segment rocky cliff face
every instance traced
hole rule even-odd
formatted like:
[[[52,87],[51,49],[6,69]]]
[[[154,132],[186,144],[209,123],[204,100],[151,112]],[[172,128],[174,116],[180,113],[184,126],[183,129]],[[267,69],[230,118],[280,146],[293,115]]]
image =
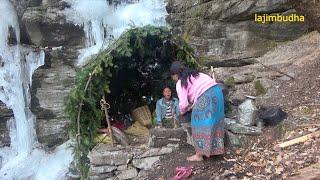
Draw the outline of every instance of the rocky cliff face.
[[[292,6],[300,13],[305,15],[307,19],[307,23],[315,30],[319,31],[320,33],[320,0],[309,0],[311,1],[303,0],[290,0],[290,3],[294,5]]]
[[[230,92],[230,96],[231,104],[238,104],[239,100],[243,100],[245,95],[266,96],[271,96],[269,90],[275,86],[275,81],[280,80],[282,83],[289,80],[291,75],[296,75],[293,71],[286,71],[282,68],[284,64],[293,63],[286,58],[276,58],[276,56],[283,57],[280,53],[269,59],[275,63],[264,66],[262,60],[265,54],[276,52],[282,44],[286,44],[318,28],[320,2],[316,1],[306,1],[300,0],[296,1],[284,0],[197,0],[183,1],[185,0],[168,0],[167,10],[169,14],[167,20],[171,25],[175,33],[181,34],[187,40],[195,47],[203,64],[214,66],[217,78],[226,82],[231,87]],[[255,15],[272,14],[289,15],[293,13],[305,15],[306,21],[303,23],[299,22],[293,23],[284,22],[264,23],[265,24],[254,22]],[[303,47],[299,53],[307,55],[309,52]],[[294,54],[296,50],[288,49],[287,56]],[[289,76],[279,73],[282,69]]]
[[[77,58],[78,50],[84,46],[84,33],[81,27],[67,22],[62,11],[69,6],[68,4],[59,0],[51,0],[44,1],[38,0],[20,1],[12,0],[18,13],[21,30],[21,42],[26,46],[30,46],[36,49],[44,48],[46,53],[45,65],[35,71],[33,75],[33,80],[31,94],[32,99],[31,104],[31,110],[36,117],[36,129],[39,142],[49,146],[56,146],[68,139],[67,129],[68,119],[65,119],[63,103],[65,97],[72,87],[75,75],[75,69],[74,62]],[[13,116],[12,112],[6,108],[4,104],[0,104],[0,112],[1,146],[8,145],[10,141],[6,125],[6,121]]]
[[[261,14],[270,14],[275,13],[286,14],[295,13],[295,11],[287,0],[248,0],[244,1],[240,0],[192,0],[188,1],[180,0],[169,0],[167,10],[171,14],[166,18],[176,33],[182,34],[198,51],[201,58],[208,61],[232,59],[245,59],[260,56],[276,45],[278,41],[283,41],[295,39],[308,31],[308,26],[304,23],[279,23],[259,24],[253,21],[256,13]]]
[[[53,146],[61,143],[68,139],[67,128],[68,120],[64,115],[64,99],[72,87],[75,75],[75,71],[74,62],[77,58],[78,53],[77,49],[83,47],[84,39],[84,33],[81,27],[72,24],[67,22],[62,11],[69,5],[59,1],[43,1],[41,6],[27,8],[22,17],[22,20],[26,27],[26,30],[32,44],[43,47],[49,47],[46,52],[45,65],[36,71],[33,76],[32,99],[31,109],[37,118],[36,128],[39,142],[49,146]]]

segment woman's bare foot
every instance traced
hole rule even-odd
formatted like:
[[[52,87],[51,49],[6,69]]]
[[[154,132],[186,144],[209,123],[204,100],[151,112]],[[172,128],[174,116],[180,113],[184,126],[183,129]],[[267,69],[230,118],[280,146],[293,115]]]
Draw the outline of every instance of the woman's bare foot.
[[[193,155],[187,158],[188,161],[203,161],[203,156],[201,155],[196,154],[194,155]]]

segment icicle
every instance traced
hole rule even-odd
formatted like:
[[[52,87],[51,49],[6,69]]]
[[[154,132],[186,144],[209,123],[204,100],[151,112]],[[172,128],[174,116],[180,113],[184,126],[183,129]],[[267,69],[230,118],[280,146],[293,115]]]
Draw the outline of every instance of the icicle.
[[[0,99],[8,108],[12,109],[14,116],[7,123],[11,143],[10,147],[5,147],[0,149],[0,153],[2,166],[0,170],[0,179],[33,179],[38,174],[37,179],[60,179],[61,175],[65,176],[67,170],[69,165],[72,160],[72,151],[66,147],[70,142],[63,144],[55,154],[46,154],[43,150],[35,149],[36,139],[36,134],[34,126],[35,118],[29,108],[31,100],[30,89],[32,82],[32,75],[36,69],[44,64],[45,53],[43,51],[35,52],[31,49],[23,49],[20,45],[20,32],[17,15],[14,8],[8,0],[0,0],[0,34],[1,32],[0,41]],[[16,41],[16,45],[9,45],[8,38],[13,35]],[[40,166],[45,172],[39,172]],[[46,172],[50,175],[49,177],[46,177]],[[15,33],[9,33],[9,29],[12,31]],[[47,159],[48,155],[52,159]]]
[[[162,0],[143,0],[133,3],[122,3],[119,5],[110,5],[104,0],[87,1],[83,0],[68,0],[72,7],[64,12],[67,18],[67,19],[77,25],[83,26],[86,38],[86,47],[80,51],[80,56],[79,54],[77,65],[80,66],[84,65],[89,60],[91,56],[106,48],[113,40],[118,38],[124,31],[133,26],[138,27],[147,25],[164,26],[166,25],[165,17],[167,14],[164,1]]]
[[[20,32],[17,15],[9,0],[0,0],[0,61],[0,101],[4,102],[8,108],[12,109],[14,114],[14,118],[8,121],[8,127],[11,140],[11,147],[0,148],[0,156],[5,158],[2,161],[3,166],[0,170],[0,179],[63,179],[65,175],[69,165],[72,160],[72,150],[67,148],[72,143],[69,141],[58,147],[54,153],[48,154],[44,151],[33,146],[37,143],[34,126],[35,118],[29,108],[31,100],[30,93],[30,88],[32,84],[32,74],[38,67],[44,64],[44,52],[36,53],[29,50],[25,50],[27,55],[21,56],[22,50],[20,44]],[[83,65],[92,55],[96,54],[102,49],[106,48],[111,42],[117,38],[127,29],[133,26],[143,26],[149,24],[159,26],[166,25],[165,19],[166,13],[164,0],[146,0],[134,1],[134,3],[122,3],[116,6],[108,4],[106,0],[66,0],[71,4],[71,8],[65,10],[66,18],[75,24],[82,26],[84,30],[86,38],[86,43],[85,48],[81,50],[78,59],[78,65]],[[17,43],[14,45],[9,45],[8,38],[13,35]],[[8,33],[10,28],[13,33]]]

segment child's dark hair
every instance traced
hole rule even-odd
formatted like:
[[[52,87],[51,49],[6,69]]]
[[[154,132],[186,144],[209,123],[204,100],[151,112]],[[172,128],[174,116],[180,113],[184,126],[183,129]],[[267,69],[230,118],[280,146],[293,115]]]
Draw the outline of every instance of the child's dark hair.
[[[161,94],[164,90],[164,89],[168,88],[169,89],[172,91],[172,89],[170,85],[166,84],[164,85],[163,85],[161,89]]]
[[[167,84],[166,84],[162,86],[161,90],[161,94],[163,94],[163,92],[166,88],[170,89],[170,90],[173,94],[171,86]],[[173,98],[172,93],[170,99],[172,99]]]
[[[186,88],[188,85],[188,81],[190,81],[190,78],[191,76],[195,78],[199,76],[199,72],[196,70],[186,67],[179,61],[174,61],[171,66],[170,69],[170,74],[173,75],[178,75],[180,80],[181,80],[181,84],[183,88]]]

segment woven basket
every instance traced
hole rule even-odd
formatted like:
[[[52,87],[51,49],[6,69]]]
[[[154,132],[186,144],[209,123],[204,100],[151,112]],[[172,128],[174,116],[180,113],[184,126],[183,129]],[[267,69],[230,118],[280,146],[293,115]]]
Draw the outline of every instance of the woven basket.
[[[150,110],[148,106],[146,105],[144,106],[142,106],[137,108],[132,111],[132,117],[134,121],[138,121],[139,122],[144,126],[150,126],[152,122],[151,123],[152,118]]]

